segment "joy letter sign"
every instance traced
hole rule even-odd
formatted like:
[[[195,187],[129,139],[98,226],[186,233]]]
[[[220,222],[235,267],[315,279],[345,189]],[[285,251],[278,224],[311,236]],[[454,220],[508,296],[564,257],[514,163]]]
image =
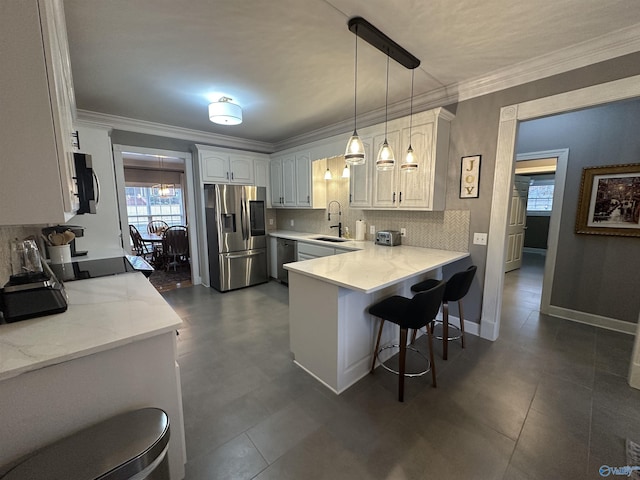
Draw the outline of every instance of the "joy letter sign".
[[[460,198],[479,198],[479,183],[480,169],[481,155],[462,157],[461,162]]]

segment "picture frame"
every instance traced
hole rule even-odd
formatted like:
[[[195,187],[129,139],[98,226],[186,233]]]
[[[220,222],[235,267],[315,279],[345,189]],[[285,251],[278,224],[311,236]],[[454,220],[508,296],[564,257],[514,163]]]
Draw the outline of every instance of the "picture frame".
[[[583,168],[576,219],[575,232],[579,234],[612,235],[617,236],[640,237],[640,163],[590,167]]]
[[[479,198],[479,185],[480,175],[481,155],[473,155],[471,156],[465,156],[461,158],[460,189],[459,198]]]

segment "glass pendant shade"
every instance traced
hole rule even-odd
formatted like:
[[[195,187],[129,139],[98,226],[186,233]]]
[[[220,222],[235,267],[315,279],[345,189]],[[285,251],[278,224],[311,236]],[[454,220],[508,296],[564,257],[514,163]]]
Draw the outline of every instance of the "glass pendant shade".
[[[395,165],[395,159],[393,151],[389,145],[386,139],[382,145],[379,150],[376,162],[376,169],[380,171],[384,171],[393,170]]]
[[[211,103],[209,106],[209,119],[214,123],[224,125],[237,125],[242,123],[242,108],[238,105],[230,102],[232,99],[227,97],[223,97],[217,102]]]
[[[167,184],[161,183],[163,184],[157,184],[152,186],[152,195],[165,198],[168,197],[175,197],[176,193],[175,184]]]
[[[365,154],[364,145],[362,141],[355,130],[353,134],[349,139],[345,153],[345,160],[347,164],[352,165],[361,165],[365,163]]]
[[[350,171],[348,165],[345,164],[345,166],[342,173],[342,178],[350,178]]]
[[[415,159],[414,153],[410,144],[405,158],[405,162],[400,165],[402,171],[410,172],[414,172],[418,169],[418,165]]]
[[[326,171],[325,170],[324,179],[326,180],[330,180],[332,179],[332,175],[328,167]]]

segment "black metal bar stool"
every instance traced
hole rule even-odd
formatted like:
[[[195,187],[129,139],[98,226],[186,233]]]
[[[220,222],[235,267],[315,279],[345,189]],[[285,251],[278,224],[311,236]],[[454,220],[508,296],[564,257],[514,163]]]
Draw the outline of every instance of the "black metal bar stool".
[[[404,391],[405,367],[408,331],[410,329],[416,330],[426,326],[428,338],[430,368],[426,369],[421,375],[431,370],[433,387],[436,387],[436,373],[432,345],[432,333],[428,325],[433,322],[440,308],[446,285],[444,281],[434,285],[429,289],[418,294],[411,298],[395,295],[379,302],[369,307],[368,312],[372,315],[380,318],[380,325],[374,350],[371,372],[374,371],[376,359],[380,351],[391,346],[387,346],[379,349],[384,322],[389,321],[396,324],[400,327],[400,340],[399,345],[392,345],[399,347],[399,369],[398,400],[403,403]]]
[[[442,301],[443,309],[443,333],[442,337],[435,337],[443,340],[443,359],[447,361],[448,351],[448,342],[454,340],[461,339],[461,345],[464,349],[464,317],[462,299],[468,292],[476,272],[478,266],[472,265],[467,270],[456,273],[447,281]],[[460,324],[460,335],[450,336],[449,331],[448,310],[449,302],[458,301]],[[441,280],[429,279],[412,286],[411,289],[414,292],[421,292],[426,291],[438,284]],[[453,324],[452,328],[457,329]]]

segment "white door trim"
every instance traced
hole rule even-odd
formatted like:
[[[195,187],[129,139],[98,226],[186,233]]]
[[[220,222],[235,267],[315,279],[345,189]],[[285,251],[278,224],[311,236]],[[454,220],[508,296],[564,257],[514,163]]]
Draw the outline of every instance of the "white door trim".
[[[508,207],[515,167],[515,146],[518,122],[632,98],[640,96],[640,75],[556,95],[501,108],[496,153],[496,163],[494,179],[483,297],[480,334],[482,338],[497,340],[499,333],[504,276],[503,272],[506,252],[506,231],[508,215]]]
[[[197,222],[195,207],[195,187],[192,157],[191,153],[143,147],[114,144],[113,151],[117,193],[123,242],[123,248],[128,249],[128,242],[123,239],[128,238],[128,216],[127,216],[123,160],[122,153],[127,152],[178,158],[184,159],[185,171],[184,175],[186,184],[185,207],[187,216],[190,220],[188,226],[189,243],[191,262],[192,285],[201,284],[196,226]]]
[[[569,149],[546,150],[545,151],[531,152],[517,155],[516,160],[530,160],[542,158],[557,158],[554,185],[554,191],[552,208],[549,225],[548,240],[544,271],[540,309],[541,313],[549,314],[549,308],[554,276],[562,208],[563,198],[569,154]]]

